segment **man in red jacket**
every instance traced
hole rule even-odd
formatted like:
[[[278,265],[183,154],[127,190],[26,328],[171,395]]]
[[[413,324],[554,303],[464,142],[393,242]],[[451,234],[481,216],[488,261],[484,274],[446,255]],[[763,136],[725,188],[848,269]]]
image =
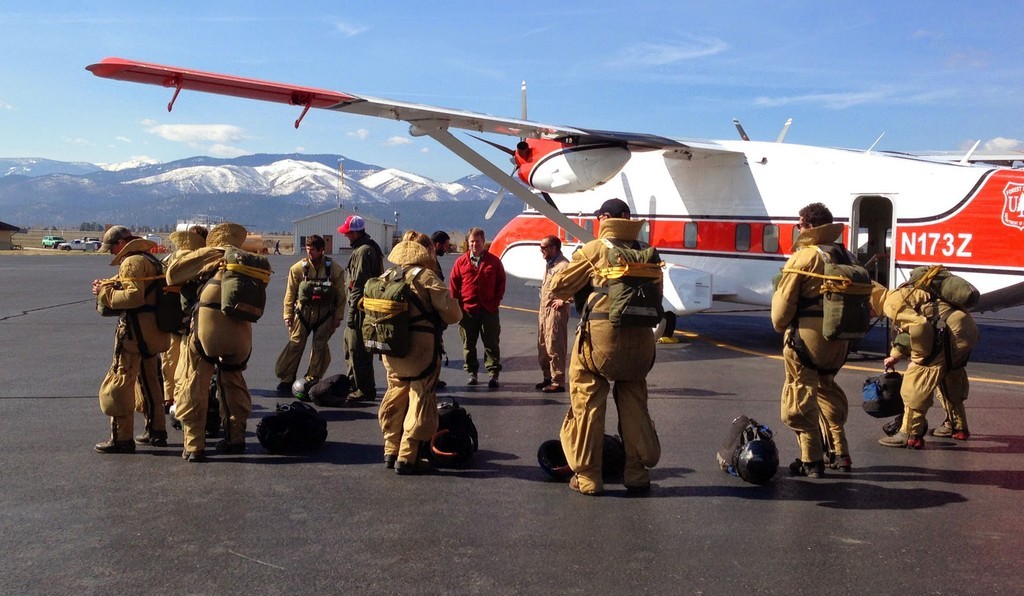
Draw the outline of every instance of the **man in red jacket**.
[[[459,333],[463,343],[464,368],[469,374],[468,385],[477,385],[479,365],[476,347],[478,338],[483,337],[485,367],[489,374],[488,388],[497,389],[498,379],[501,368],[499,343],[500,331],[499,306],[505,292],[506,276],[501,260],[485,250],[485,235],[481,228],[472,228],[468,234],[469,251],[456,260],[450,275],[449,287],[452,295],[458,302],[463,312]]]

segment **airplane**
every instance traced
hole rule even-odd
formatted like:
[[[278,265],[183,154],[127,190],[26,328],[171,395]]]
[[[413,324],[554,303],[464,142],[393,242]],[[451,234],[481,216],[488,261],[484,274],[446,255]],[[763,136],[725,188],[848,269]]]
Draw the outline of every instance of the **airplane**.
[[[799,231],[797,210],[812,202],[824,202],[844,228],[843,241],[881,284],[895,288],[916,266],[940,263],[976,286],[982,294],[975,311],[990,311],[1024,304],[1024,252],[1018,248],[1024,235],[1024,171],[1000,165],[983,165],[967,154],[957,161],[946,157],[838,149],[783,143],[789,121],[775,142],[751,141],[736,120],[741,140],[676,139],[650,134],[585,129],[325,90],[111,57],[85,67],[97,77],[174,88],[169,112],[182,89],[301,106],[296,129],[311,107],[408,122],[412,136],[429,136],[492,179],[528,206],[494,237],[489,250],[501,258],[509,274],[539,280],[538,247],[541,238],[552,233],[563,240],[563,251],[571,251],[572,244],[593,239],[598,224],[592,212],[608,198],[618,197],[629,203],[632,216],[647,220],[639,240],[657,247],[665,262],[666,332],[675,329],[675,317],[709,309],[713,299],[762,306],[770,305],[773,278],[787,260]],[[471,135],[512,155],[515,179],[454,135],[452,129],[519,137],[514,149]]]

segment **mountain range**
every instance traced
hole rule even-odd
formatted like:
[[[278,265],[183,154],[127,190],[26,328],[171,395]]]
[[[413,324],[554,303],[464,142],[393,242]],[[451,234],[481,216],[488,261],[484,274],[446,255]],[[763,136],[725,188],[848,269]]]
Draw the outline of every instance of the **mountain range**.
[[[21,227],[52,227],[71,229],[87,222],[112,223],[161,228],[200,214],[221,217],[263,232],[288,232],[293,220],[341,206],[390,222],[398,215],[402,229],[414,228],[429,233],[436,229],[463,230],[480,225],[490,237],[523,207],[518,200],[507,196],[491,221],[483,217],[500,187],[482,174],[469,176],[453,182],[437,182],[415,174],[355,161],[339,155],[261,154],[228,159],[196,157],[165,163],[131,163],[108,165],[29,158],[0,158],[0,220]],[[343,172],[343,182],[339,185],[339,171]]]

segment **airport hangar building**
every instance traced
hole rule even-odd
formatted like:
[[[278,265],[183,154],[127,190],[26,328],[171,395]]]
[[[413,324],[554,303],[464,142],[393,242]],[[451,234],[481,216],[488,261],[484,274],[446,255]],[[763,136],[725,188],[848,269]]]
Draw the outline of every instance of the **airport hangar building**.
[[[394,243],[395,238],[398,232],[396,223],[389,223],[358,212],[340,208],[335,208],[292,221],[292,233],[297,255],[301,251],[301,247],[305,245],[305,239],[312,235],[320,235],[325,239],[325,254],[337,254],[349,249],[349,244],[344,235],[338,232],[339,226],[351,215],[358,215],[364,219],[366,226],[365,231],[379,244],[386,255]]]

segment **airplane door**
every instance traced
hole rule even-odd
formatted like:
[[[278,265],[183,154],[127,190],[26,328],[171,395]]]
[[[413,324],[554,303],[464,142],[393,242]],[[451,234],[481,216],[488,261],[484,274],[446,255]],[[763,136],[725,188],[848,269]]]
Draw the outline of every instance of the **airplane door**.
[[[853,212],[850,223],[850,249],[857,257],[859,261],[869,272],[874,280],[887,287],[891,278],[893,225],[893,206],[890,198],[882,196],[861,196],[854,201]]]

